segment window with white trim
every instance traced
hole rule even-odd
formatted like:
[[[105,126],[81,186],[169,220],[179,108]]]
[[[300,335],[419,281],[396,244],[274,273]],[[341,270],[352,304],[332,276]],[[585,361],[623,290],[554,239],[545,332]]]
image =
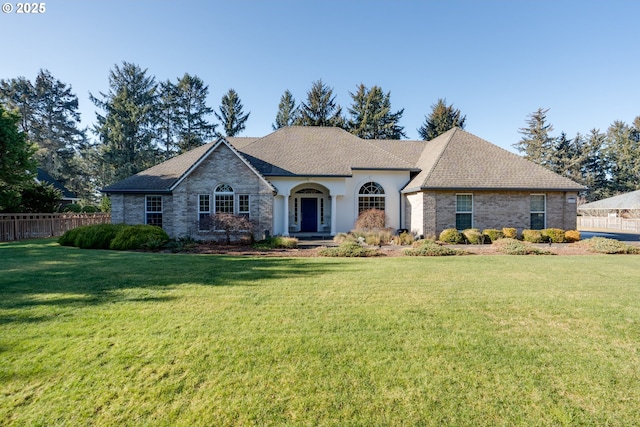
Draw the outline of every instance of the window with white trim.
[[[372,209],[385,210],[385,193],[383,187],[379,184],[375,182],[368,182],[361,187],[359,191],[358,202],[358,215],[364,211]]]
[[[208,228],[211,212],[211,199],[209,194],[199,194],[198,197],[198,222],[200,230],[207,230]]]
[[[456,194],[456,230],[463,230],[468,229],[473,227],[473,194]]]
[[[530,197],[530,229],[535,230],[541,230],[546,228],[546,195],[542,194],[532,194]]]
[[[250,216],[250,199],[248,194],[242,194],[238,195],[238,215],[246,216],[248,219]]]
[[[222,184],[217,186],[214,193],[215,197],[215,213],[222,213],[233,214],[235,213],[234,204],[234,197],[233,188],[227,184]]]
[[[162,196],[145,196],[145,223],[149,225],[153,225],[157,226],[162,227]]]

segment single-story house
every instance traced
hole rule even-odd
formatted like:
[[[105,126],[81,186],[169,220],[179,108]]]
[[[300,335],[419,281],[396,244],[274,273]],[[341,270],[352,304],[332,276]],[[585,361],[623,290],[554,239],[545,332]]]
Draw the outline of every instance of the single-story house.
[[[585,216],[610,216],[621,217],[625,216],[635,218],[640,217],[640,190],[630,192],[621,194],[607,198],[583,204],[578,207],[578,212]]]
[[[362,211],[374,208],[385,210],[390,228],[410,230],[418,235],[437,236],[443,229],[492,228],[514,227],[520,230],[550,228],[574,229],[576,225],[576,199],[583,186],[524,159],[459,128],[455,128],[430,141],[388,140],[364,140],[337,127],[284,127],[262,138],[222,137],[102,189],[111,198],[113,223],[161,225],[171,237],[190,236],[204,240],[212,232],[199,229],[199,219],[214,213],[230,213],[247,216],[256,223],[256,238],[265,235],[331,235],[352,230],[357,217]]]

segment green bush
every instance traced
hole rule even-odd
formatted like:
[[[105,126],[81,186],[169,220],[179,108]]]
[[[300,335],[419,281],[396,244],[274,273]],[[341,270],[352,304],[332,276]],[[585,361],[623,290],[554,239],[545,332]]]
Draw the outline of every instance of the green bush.
[[[516,228],[512,228],[506,227],[502,229],[502,230],[504,237],[505,238],[517,239],[517,230]]]
[[[511,255],[546,255],[551,254],[549,251],[543,250],[530,245],[530,244],[522,242],[518,240],[510,238],[503,238],[505,239],[500,239],[493,243],[493,246],[500,252],[504,254]]]
[[[252,247],[259,249],[294,249],[298,247],[298,239],[294,237],[277,236],[273,236],[261,241],[255,243]]]
[[[122,229],[128,227],[123,224],[99,224],[97,225],[88,226],[79,232],[74,242],[74,246],[84,249],[109,249],[111,242]]]
[[[626,244],[617,240],[599,237],[594,237],[580,242],[581,245],[586,246],[589,251],[597,253],[608,254],[640,254],[640,248]]]
[[[542,235],[548,242],[555,243],[565,243],[565,231],[561,229],[555,228],[549,228],[540,231]]]
[[[548,237],[544,236],[541,231],[542,230],[523,230],[522,235],[523,240],[527,242],[534,243],[544,243],[548,242]]]
[[[368,249],[363,247],[357,243],[351,242],[343,242],[339,247],[323,248],[318,252],[318,256],[329,257],[370,257],[382,255],[379,251],[374,249]]]
[[[413,248],[404,249],[403,253],[408,256],[448,256],[463,255],[467,254],[467,252],[460,250],[447,247],[430,240],[422,240],[418,242],[414,242]]]
[[[82,207],[81,205],[76,203],[72,203],[65,206],[64,205],[63,212],[80,213],[82,212]]]
[[[440,233],[439,240],[446,243],[457,244],[464,242],[464,236],[454,228],[444,230]]]
[[[95,213],[100,212],[100,209],[98,207],[90,205],[85,205],[87,206],[83,206],[81,210],[82,213]]]
[[[462,232],[462,236],[463,235],[466,242],[470,244],[480,244],[484,243],[484,239],[482,234],[479,229],[475,228],[470,228],[472,229],[467,229]]]
[[[133,225],[131,226],[125,226],[120,228],[115,236],[110,243],[109,248],[115,250],[133,250],[142,249],[144,245],[161,239],[165,244],[169,239],[169,237],[163,229],[157,226],[149,225]]]
[[[76,240],[79,234],[84,232],[84,230],[91,226],[81,226],[70,230],[66,231],[63,235],[58,238],[58,244],[65,246],[71,246],[76,247]]]
[[[503,231],[495,229],[484,229],[482,233],[485,238],[485,243],[491,243],[496,241],[505,237]]]
[[[580,241],[581,237],[580,232],[576,230],[569,230],[565,231],[565,241],[569,243]]]

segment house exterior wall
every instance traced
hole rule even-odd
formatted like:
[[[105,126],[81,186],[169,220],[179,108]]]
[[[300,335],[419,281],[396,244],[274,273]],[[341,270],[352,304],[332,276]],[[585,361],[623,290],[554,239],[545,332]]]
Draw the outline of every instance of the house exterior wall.
[[[462,190],[458,191],[427,191],[407,195],[407,214],[411,216],[411,225],[412,231],[418,223],[416,219],[420,216],[414,212],[422,204],[422,230],[419,234],[426,236],[438,236],[442,230],[456,227],[456,194],[473,194],[473,228],[482,229],[512,227],[517,229],[520,234],[522,230],[531,228],[531,207],[530,203],[532,194],[546,194],[546,228],[558,228],[566,230],[576,229],[576,204],[569,201],[574,200],[577,194],[573,192],[507,191],[477,191]],[[417,200],[421,194],[421,200]]]
[[[163,228],[171,238],[187,236],[205,240],[219,237],[211,232],[198,231],[198,222],[199,194],[209,194],[213,210],[215,188],[220,184],[229,184],[234,190],[234,206],[237,211],[238,194],[248,194],[250,201],[250,218],[256,222],[254,237],[261,238],[265,231],[272,232],[273,222],[273,190],[231,150],[226,145],[221,145],[206,158],[192,173],[169,194],[162,194],[163,220]],[[158,195],[150,192],[146,194],[112,194],[112,223],[145,224],[145,196]]]

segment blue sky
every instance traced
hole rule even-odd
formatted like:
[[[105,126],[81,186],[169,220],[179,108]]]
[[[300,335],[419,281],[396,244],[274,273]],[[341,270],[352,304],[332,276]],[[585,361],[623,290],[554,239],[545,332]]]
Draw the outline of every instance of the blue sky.
[[[0,36],[3,41],[0,63],[0,78],[23,76],[33,80],[40,68],[47,69],[58,79],[70,85],[79,98],[84,127],[93,125],[96,111],[88,95],[108,91],[108,70],[124,61],[136,63],[161,81],[179,78],[186,72],[201,77],[209,87],[209,105],[217,109],[224,92],[234,87],[250,116],[242,136],[261,136],[271,132],[281,94],[289,88],[298,102],[304,101],[313,81],[321,79],[332,88],[345,112],[351,102],[349,94],[361,83],[391,92],[392,109],[405,109],[401,123],[410,139],[418,139],[417,129],[438,99],[443,97],[466,115],[466,130],[509,150],[521,138],[518,129],[526,126],[527,116],[540,107],[549,108],[548,118],[558,135],[563,130],[570,136],[597,128],[604,131],[615,119],[630,123],[640,114],[640,35],[637,24],[640,2],[611,0],[412,1],[329,1],[227,0],[223,1],[135,0],[45,0],[46,12],[39,15],[0,14]]]

